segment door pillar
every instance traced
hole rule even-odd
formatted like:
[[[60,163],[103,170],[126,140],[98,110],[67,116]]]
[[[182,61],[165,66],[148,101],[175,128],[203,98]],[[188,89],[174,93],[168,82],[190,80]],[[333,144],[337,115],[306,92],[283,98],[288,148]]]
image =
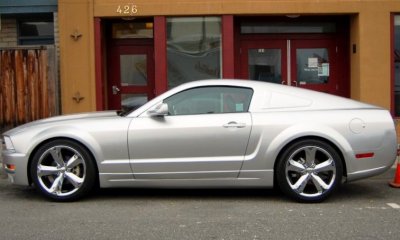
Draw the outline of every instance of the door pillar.
[[[102,52],[104,43],[102,35],[103,35],[102,31],[101,18],[96,17],[94,21],[94,25],[95,47],[95,71],[96,105],[96,111],[100,111],[105,109],[104,98],[104,89],[103,68],[104,70],[103,63],[103,56]]]
[[[154,58],[155,66],[155,95],[157,96],[164,92],[168,90],[167,75],[167,55],[166,32],[166,18],[163,16],[155,16],[154,19]]]
[[[234,57],[235,53],[234,44],[234,19],[233,15],[225,15],[223,16],[222,17],[222,77],[225,78],[234,78],[235,76],[234,68],[235,62]]]

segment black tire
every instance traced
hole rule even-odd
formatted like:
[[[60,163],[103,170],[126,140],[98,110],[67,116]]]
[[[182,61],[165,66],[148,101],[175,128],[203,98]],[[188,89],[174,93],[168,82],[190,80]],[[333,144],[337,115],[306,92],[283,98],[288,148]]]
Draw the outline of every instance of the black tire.
[[[59,139],[46,143],[38,149],[34,155],[30,167],[30,173],[33,182],[38,191],[46,197],[56,201],[73,201],[78,199],[89,193],[94,188],[96,180],[96,172],[93,159],[91,155],[86,148],[73,141],[65,139]]]
[[[276,179],[279,187],[283,193],[299,202],[320,202],[326,199],[341,183],[343,172],[342,162],[340,156],[332,146],[323,141],[310,139],[306,139],[294,143],[285,149],[278,161],[276,169]]]

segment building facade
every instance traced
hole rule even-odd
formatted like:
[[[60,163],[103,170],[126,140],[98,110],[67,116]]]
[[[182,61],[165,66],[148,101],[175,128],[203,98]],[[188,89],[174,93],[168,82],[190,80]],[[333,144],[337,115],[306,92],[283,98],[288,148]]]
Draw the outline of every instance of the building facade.
[[[395,116],[400,115],[400,74],[399,70],[400,30],[400,0],[328,0],[324,1],[310,0],[293,0],[287,1],[265,0],[248,1],[230,0],[84,0],[59,0],[59,18],[61,61],[61,90],[62,112],[68,113],[110,109],[133,108],[176,85],[193,80],[215,78],[229,78],[250,79],[311,89],[363,101],[390,109]]]

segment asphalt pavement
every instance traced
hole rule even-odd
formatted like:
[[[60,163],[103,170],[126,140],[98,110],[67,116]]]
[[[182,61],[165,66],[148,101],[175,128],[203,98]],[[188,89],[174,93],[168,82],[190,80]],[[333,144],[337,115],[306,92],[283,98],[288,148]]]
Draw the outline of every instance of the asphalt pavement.
[[[291,201],[277,191],[264,189],[236,190],[223,189],[217,190],[201,190],[189,189],[185,190],[129,189],[102,189],[80,201],[68,203],[58,203],[46,200],[31,187],[11,186],[3,173],[0,177],[0,239],[7,239],[178,239],[294,239],[400,239],[400,189],[390,188],[387,183],[393,179],[395,167],[383,175],[343,185],[341,189],[325,202],[318,204],[302,204]]]

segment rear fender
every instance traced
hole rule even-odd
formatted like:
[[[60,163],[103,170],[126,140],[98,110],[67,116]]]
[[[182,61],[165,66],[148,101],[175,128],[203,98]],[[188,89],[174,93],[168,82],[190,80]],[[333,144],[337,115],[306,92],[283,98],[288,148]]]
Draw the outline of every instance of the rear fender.
[[[325,139],[335,145],[338,150],[342,153],[340,153],[344,158],[344,163],[347,167],[351,167],[349,156],[354,156],[353,151],[350,144],[339,132],[332,128],[327,126],[321,125],[314,125],[299,124],[289,127],[278,134],[270,143],[267,147],[262,157],[267,164],[266,169],[274,169],[275,164],[278,160],[279,155],[285,147],[292,142],[298,139],[303,138],[311,138],[315,137]]]

